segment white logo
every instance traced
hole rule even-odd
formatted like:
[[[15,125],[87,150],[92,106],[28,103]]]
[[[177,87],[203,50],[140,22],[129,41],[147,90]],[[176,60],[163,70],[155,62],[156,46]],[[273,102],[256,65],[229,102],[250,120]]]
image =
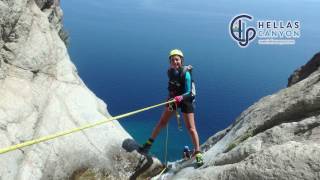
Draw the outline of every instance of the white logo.
[[[232,18],[229,24],[229,33],[232,39],[242,48],[246,48],[250,43],[256,39],[258,39],[258,44],[265,45],[291,45],[295,44],[297,38],[300,38],[301,34],[300,29],[301,25],[299,20],[289,20],[285,21],[281,20],[257,20],[255,23],[253,20],[253,16],[246,14],[241,14]]]

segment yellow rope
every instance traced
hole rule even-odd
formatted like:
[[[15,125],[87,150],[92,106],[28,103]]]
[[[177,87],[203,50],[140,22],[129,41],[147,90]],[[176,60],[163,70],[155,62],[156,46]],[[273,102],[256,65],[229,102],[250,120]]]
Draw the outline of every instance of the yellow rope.
[[[167,168],[166,166],[157,176],[159,177],[164,173]]]
[[[4,148],[0,149],[0,154],[6,153],[21,148],[42,142],[46,141],[63,136],[70,134],[86,129],[90,128],[109,122],[130,116],[141,112],[145,111],[164,105],[175,102],[175,100],[171,100],[166,102],[161,103],[151,106],[137,110],[127,113],[119,115],[114,117],[108,118],[92,123],[76,128],[75,128],[61,132],[55,134],[49,135],[43,137],[28,141],[18,144],[14,145]]]

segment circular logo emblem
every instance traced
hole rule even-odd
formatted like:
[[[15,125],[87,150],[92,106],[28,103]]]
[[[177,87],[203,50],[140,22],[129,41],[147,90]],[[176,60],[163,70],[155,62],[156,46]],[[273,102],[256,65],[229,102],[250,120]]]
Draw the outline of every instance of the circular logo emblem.
[[[243,48],[247,47],[251,41],[255,38],[256,34],[256,31],[254,27],[250,26],[247,27],[247,22],[253,20],[253,17],[247,14],[243,14],[235,16],[230,22],[229,27],[229,29],[230,35],[234,41],[236,41],[239,46]]]

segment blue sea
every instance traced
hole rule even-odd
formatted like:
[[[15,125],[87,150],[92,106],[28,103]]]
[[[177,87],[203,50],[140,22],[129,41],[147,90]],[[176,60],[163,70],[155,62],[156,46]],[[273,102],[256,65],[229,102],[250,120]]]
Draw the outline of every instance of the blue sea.
[[[174,48],[181,48],[185,55],[185,63],[193,65],[193,76],[197,86],[196,109],[196,124],[201,143],[214,134],[230,125],[244,110],[264,96],[272,94],[286,87],[288,77],[296,69],[307,62],[320,48],[320,28],[319,17],[320,2],[316,0],[288,0],[278,1],[274,0],[266,1],[201,0],[197,1],[183,0],[162,1],[158,0],[133,0],[129,1],[115,0],[62,0],[61,5],[64,12],[64,25],[70,36],[69,53],[79,72],[80,76],[88,87],[100,98],[106,102],[110,113],[114,116],[165,101],[167,96],[167,84],[168,52]],[[229,22],[235,16],[242,13],[251,14],[255,20],[298,20],[301,24],[299,37],[294,45],[259,45],[256,40],[250,43],[247,48],[240,48],[231,38],[229,34]],[[120,120],[125,129],[141,144],[146,141],[160,117],[163,106],[137,115]],[[178,131],[176,119],[172,118],[169,124],[169,136],[168,159],[172,161],[181,158],[182,150],[185,145],[192,147],[191,139],[185,127],[182,132]],[[164,159],[165,128],[162,132],[156,140],[152,152],[161,159]]]

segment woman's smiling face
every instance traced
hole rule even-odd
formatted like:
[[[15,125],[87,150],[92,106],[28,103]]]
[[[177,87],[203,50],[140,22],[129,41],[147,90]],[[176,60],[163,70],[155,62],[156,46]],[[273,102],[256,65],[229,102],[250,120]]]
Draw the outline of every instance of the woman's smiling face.
[[[174,55],[170,57],[170,62],[171,68],[173,68],[177,69],[181,67],[182,65],[182,60],[180,56],[178,55]]]

